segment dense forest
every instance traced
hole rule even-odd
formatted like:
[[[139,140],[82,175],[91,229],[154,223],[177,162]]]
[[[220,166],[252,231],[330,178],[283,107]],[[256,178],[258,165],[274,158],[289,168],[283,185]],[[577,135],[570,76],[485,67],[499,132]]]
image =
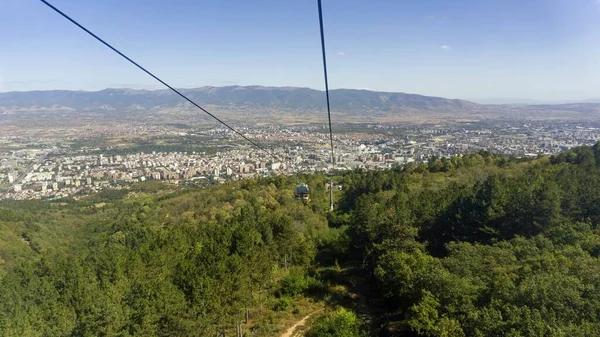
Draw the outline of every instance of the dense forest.
[[[450,158],[433,158],[428,162],[385,171],[352,171],[334,177],[344,187],[336,193],[336,211],[328,212],[327,177],[316,174],[299,177],[311,187],[313,201],[307,205],[293,199],[296,177],[275,177],[234,182],[208,187],[178,187],[152,182],[132,186],[129,190],[107,191],[78,200],[0,202],[0,336],[279,336],[292,322],[315,312],[304,332],[306,336],[417,336],[446,337],[475,336],[600,336],[600,148],[599,144],[529,160],[503,157],[485,152]]]

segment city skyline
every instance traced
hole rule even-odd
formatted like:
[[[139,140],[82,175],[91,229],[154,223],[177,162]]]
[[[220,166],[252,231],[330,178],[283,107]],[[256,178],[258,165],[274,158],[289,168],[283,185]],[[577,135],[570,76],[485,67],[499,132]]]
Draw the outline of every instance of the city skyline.
[[[217,144],[204,149],[199,149],[181,144],[168,150],[158,144],[150,145],[144,150],[126,145],[117,147],[93,146],[71,146],[72,142],[83,144],[91,139],[89,131],[61,138],[6,136],[0,137],[0,142],[12,144],[13,150],[0,150],[0,198],[33,199],[74,196],[78,198],[106,189],[128,189],[133,183],[157,180],[179,185],[196,181],[222,183],[226,181],[277,175],[307,174],[348,171],[354,169],[383,170],[412,163],[433,163],[443,160],[435,165],[450,165],[453,158],[485,151],[509,157],[528,158],[553,155],[568,149],[584,145],[591,146],[600,140],[599,123],[593,121],[560,123],[549,121],[524,121],[514,120],[509,122],[473,123],[454,125],[362,125],[352,131],[336,135],[335,166],[331,165],[328,148],[321,146],[327,143],[327,132],[320,132],[315,126],[275,127],[249,127],[243,131],[254,140],[266,142],[275,156],[271,157],[245,144],[240,144],[237,137],[225,129],[197,130],[193,128],[185,130],[157,126],[137,128],[125,128],[109,137],[114,141],[125,131],[131,136],[135,134],[152,139],[157,135],[175,140],[185,137],[196,139],[193,143],[198,144],[216,140]]]

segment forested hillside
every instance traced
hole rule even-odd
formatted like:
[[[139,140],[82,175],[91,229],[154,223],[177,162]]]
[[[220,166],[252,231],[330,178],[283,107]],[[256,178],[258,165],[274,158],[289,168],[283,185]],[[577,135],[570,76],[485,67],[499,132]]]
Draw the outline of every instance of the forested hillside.
[[[105,192],[76,201],[0,202],[0,336],[279,336],[289,323],[323,307],[327,308],[310,320],[306,336],[540,336],[594,336],[600,334],[600,239],[597,232],[600,220],[600,146],[578,148],[550,158],[509,159],[483,152],[380,172],[351,172],[336,177],[344,189],[336,194],[337,211],[328,213],[327,177],[316,175],[301,177],[311,188],[313,201],[307,205],[292,199],[296,178],[277,177],[236,182],[205,188],[180,188],[159,184],[138,184],[130,190]]]
[[[600,333],[600,241],[598,234],[600,215],[600,151],[597,145],[572,150],[555,157],[522,162],[502,158],[483,153],[464,158],[435,160],[428,164],[409,168],[403,172],[379,172],[351,175],[352,189],[347,196],[345,208],[351,215],[348,231],[352,239],[350,253],[361,272],[367,275],[387,314],[378,324],[384,334],[402,336],[594,336]]]
[[[304,281],[304,272],[315,256],[314,237],[327,226],[326,213],[327,203],[323,177],[314,176],[308,182],[315,192],[324,196],[307,207],[293,199],[291,179],[275,178],[265,181],[250,180],[206,190],[161,191],[167,186],[143,184],[130,191],[106,192],[78,202],[56,203],[38,203],[40,215],[18,203],[6,203],[1,211],[12,216],[2,220],[4,230],[2,255],[5,268],[0,288],[0,336],[201,336],[229,332],[252,314],[252,319],[263,318],[266,313],[292,309],[291,299],[281,285],[287,275],[296,271]],[[253,325],[256,335],[268,335],[273,317],[266,317],[264,327],[260,321]]]

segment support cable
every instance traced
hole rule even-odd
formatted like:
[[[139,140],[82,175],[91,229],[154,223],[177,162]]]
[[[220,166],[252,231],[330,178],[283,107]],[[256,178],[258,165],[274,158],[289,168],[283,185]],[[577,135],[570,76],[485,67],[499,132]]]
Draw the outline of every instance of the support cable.
[[[43,3],[72,23],[84,31],[119,55],[144,72],[150,76],[199,109],[247,141],[254,146],[280,162],[280,158],[243,134],[214,115],[193,101],[185,95],[161,79],[121,52],[101,38],[89,30],[66,14],[45,0],[39,0]]]
[[[325,40],[323,20],[323,16],[321,0],[317,0],[318,4],[319,20],[320,26],[320,30],[322,53],[324,76],[325,84],[325,88],[327,107],[330,140],[331,154],[331,159],[332,171],[335,167],[335,160],[333,140],[332,126],[331,117],[330,100],[328,80],[328,76],[326,55]],[[333,177],[331,172],[330,175],[330,209],[332,212],[334,207],[333,196]]]

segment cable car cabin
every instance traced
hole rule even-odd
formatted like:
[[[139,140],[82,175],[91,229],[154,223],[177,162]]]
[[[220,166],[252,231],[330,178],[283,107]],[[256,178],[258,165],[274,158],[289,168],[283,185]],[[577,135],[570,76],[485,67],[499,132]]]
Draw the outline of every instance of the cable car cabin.
[[[297,200],[301,200],[305,202],[309,202],[310,200],[310,190],[306,184],[300,184],[296,186],[295,195],[295,199]]]

